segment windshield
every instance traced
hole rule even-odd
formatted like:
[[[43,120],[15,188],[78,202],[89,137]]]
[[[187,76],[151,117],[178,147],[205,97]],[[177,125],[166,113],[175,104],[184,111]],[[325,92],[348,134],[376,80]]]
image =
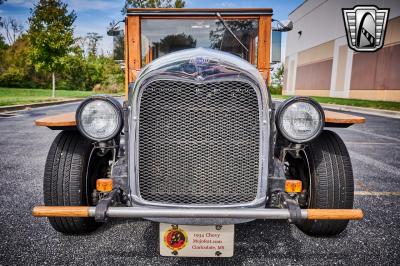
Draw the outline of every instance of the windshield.
[[[229,52],[243,58],[256,66],[258,33],[258,19],[225,19],[225,23],[248,49],[247,52],[241,45],[223,25],[221,21],[217,19],[141,19],[141,47],[142,67],[153,60],[169,53],[185,49],[198,47],[209,48]]]

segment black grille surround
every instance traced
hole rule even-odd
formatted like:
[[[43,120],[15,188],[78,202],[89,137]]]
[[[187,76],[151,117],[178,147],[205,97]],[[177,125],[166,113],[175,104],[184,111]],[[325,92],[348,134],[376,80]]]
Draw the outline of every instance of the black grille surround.
[[[193,204],[204,205],[224,205],[249,203],[257,198],[259,175],[260,119],[259,104],[257,94],[251,85],[242,81],[224,81],[200,84],[187,82],[167,80],[156,80],[146,85],[141,94],[139,104],[139,185],[140,195],[145,201],[167,204],[189,205]]]

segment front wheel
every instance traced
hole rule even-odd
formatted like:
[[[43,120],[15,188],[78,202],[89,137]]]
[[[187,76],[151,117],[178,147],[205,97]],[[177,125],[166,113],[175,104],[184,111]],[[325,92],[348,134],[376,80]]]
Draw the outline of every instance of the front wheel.
[[[305,152],[304,160],[308,162],[306,172],[304,176],[309,177],[308,180],[303,180],[303,184],[308,185],[308,208],[313,209],[349,209],[353,208],[354,191],[354,183],[351,163],[348,151],[342,139],[335,132],[324,130],[318,138],[307,145]],[[347,226],[349,220],[307,220],[298,224],[298,228],[307,234],[316,236],[323,235],[336,235],[342,232]]]
[[[44,177],[44,202],[46,206],[86,206],[90,205],[90,194],[95,187],[95,179],[104,173],[104,159],[98,158],[93,150],[92,142],[75,131],[62,131],[55,139],[50,148],[46,162]],[[92,218],[66,217],[49,217],[49,222],[54,229],[65,234],[79,234],[91,232],[101,225]]]

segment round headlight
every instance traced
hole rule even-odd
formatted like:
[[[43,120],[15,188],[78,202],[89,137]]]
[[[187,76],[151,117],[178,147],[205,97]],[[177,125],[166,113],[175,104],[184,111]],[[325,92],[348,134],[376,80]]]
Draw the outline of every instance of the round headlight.
[[[277,113],[277,126],[282,135],[287,139],[295,143],[302,143],[310,141],[317,137],[321,132],[324,126],[324,113],[322,107],[313,99],[306,97],[294,97],[283,102]]]
[[[112,97],[106,96],[94,96],[88,98],[81,103],[77,110],[76,115],[77,126],[80,132],[85,136],[90,139],[98,141],[103,141],[111,139],[117,135],[121,130],[123,123],[122,108],[120,103]]]

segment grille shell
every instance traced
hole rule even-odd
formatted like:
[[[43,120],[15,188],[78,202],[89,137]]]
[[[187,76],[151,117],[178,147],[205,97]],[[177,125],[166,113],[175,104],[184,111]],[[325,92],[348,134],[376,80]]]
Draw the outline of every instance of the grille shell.
[[[258,97],[256,92],[250,84],[242,81],[224,81],[201,84],[186,82],[166,80],[156,80],[143,87],[139,103],[139,185],[140,197],[145,201],[170,204],[180,204],[223,205],[248,203],[256,199],[257,195],[259,178],[260,114]]]

